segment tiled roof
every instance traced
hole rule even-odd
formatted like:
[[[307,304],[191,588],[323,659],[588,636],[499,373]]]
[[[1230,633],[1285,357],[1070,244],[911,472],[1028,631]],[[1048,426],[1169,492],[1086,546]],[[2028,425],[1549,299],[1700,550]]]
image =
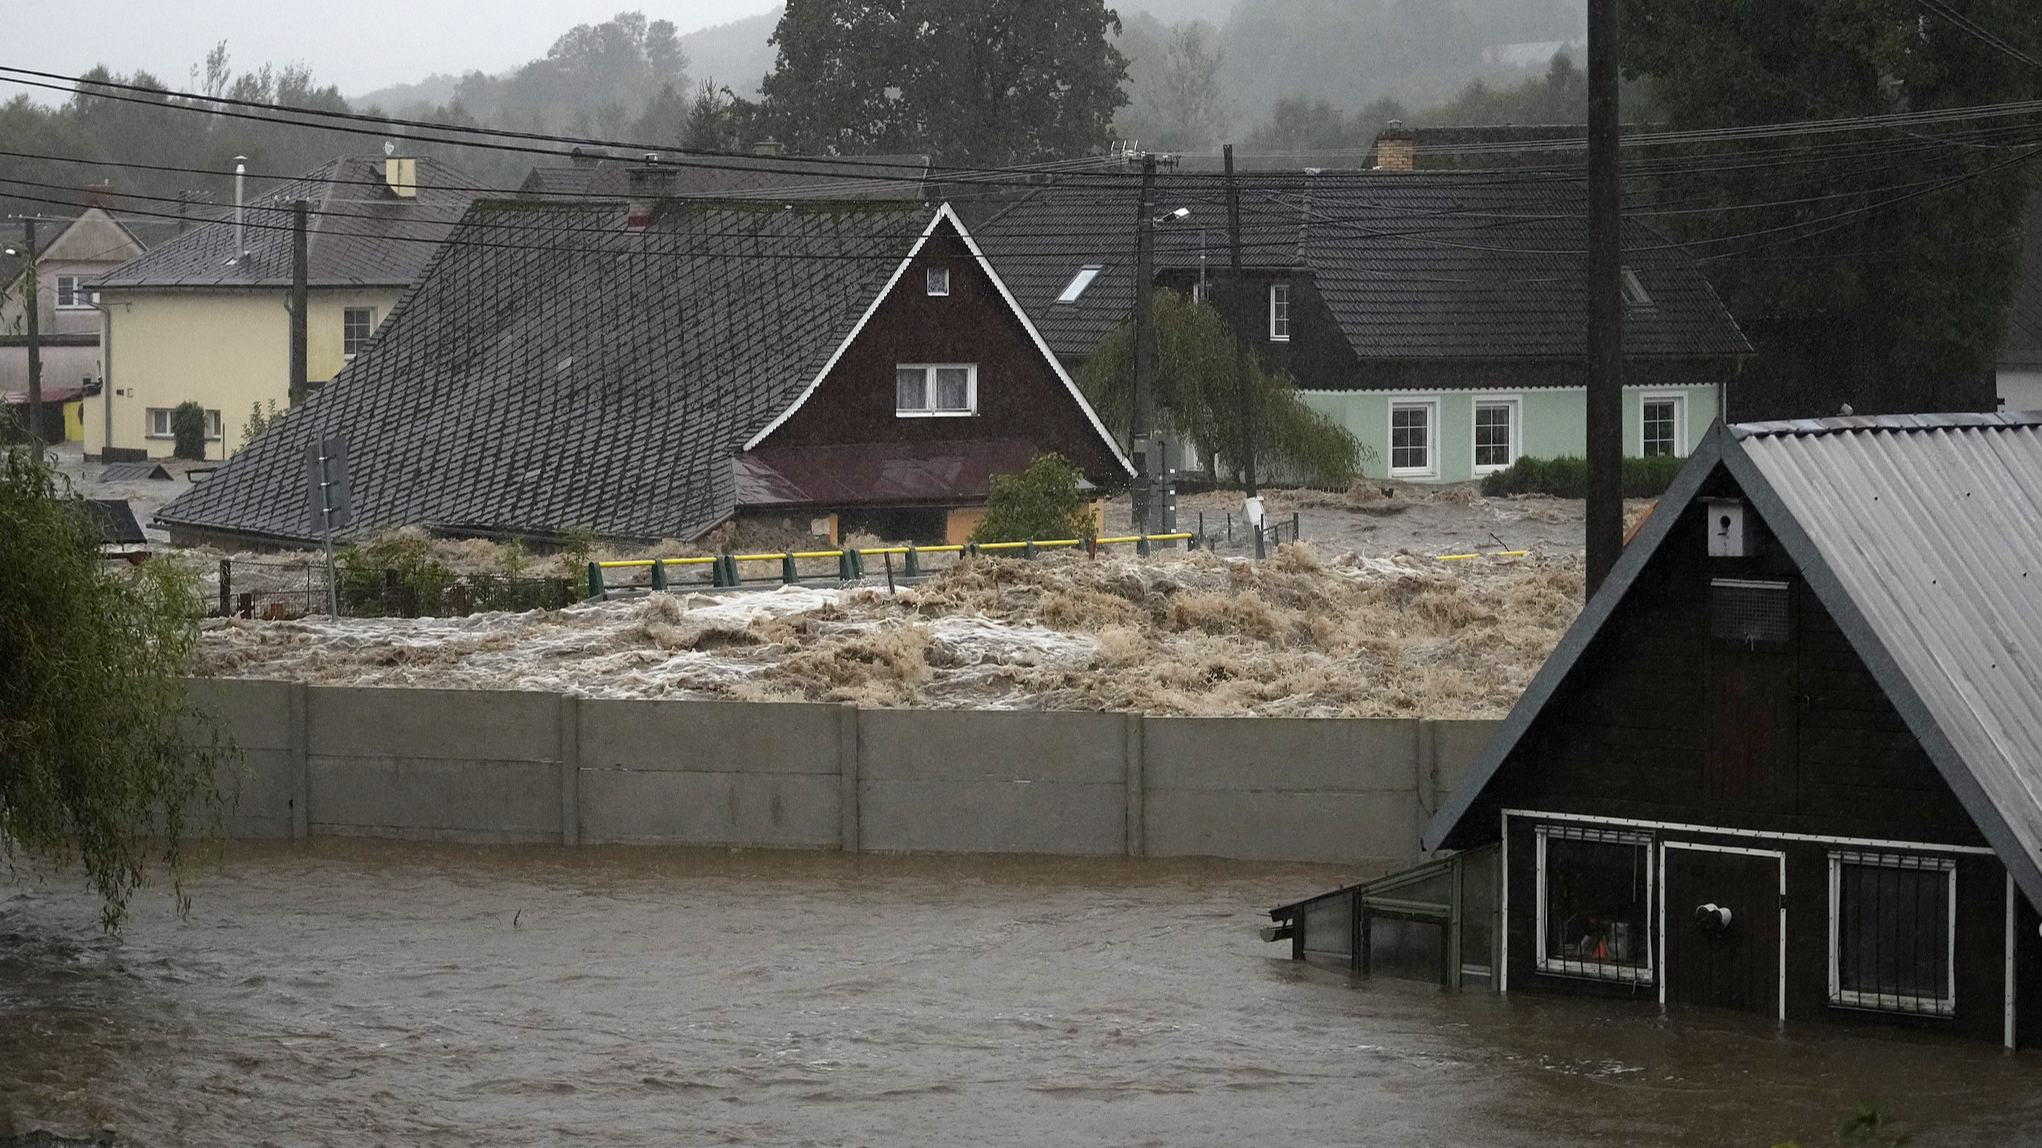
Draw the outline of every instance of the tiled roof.
[[[723,519],[735,502],[731,453],[798,396],[849,333],[927,226],[932,209],[919,203],[748,204],[704,201],[670,204],[645,233],[626,232],[624,205],[479,201],[454,230],[440,256],[365,352],[308,403],[238,453],[216,475],[158,512],[166,524],[275,540],[307,539],[302,460],[315,422],[344,433],[349,444],[358,535],[414,523],[446,532],[559,536],[578,527],[612,539],[692,538]]]
[[[852,159],[754,156],[663,157],[659,165],[671,175],[662,192],[671,197],[744,197],[767,193],[778,199],[915,198],[921,196],[930,158],[925,155],[878,155]],[[608,157],[579,157],[570,165],[534,167],[519,189],[521,195],[549,198],[622,198],[629,194],[629,172],[639,161]]]
[[[1361,361],[1518,360],[1580,361],[1586,328],[1584,184],[1553,176],[1483,176],[1466,173],[1340,171],[1315,173],[1248,173],[1240,178],[1246,265],[1308,270]],[[1131,182],[1118,188],[1052,187],[1038,191],[974,227],[974,233],[1060,357],[1083,358],[1131,309],[1138,192]],[[1625,221],[1624,258],[1652,301],[1625,311],[1625,349],[1631,358],[1721,358],[1749,354],[1750,346],[1695,264],[1667,239],[1639,222]],[[1197,271],[1203,240],[1206,272],[1221,277],[1228,265],[1225,199],[1220,180],[1202,174],[1159,178],[1158,214],[1189,206],[1193,215],[1158,228],[1158,270]],[[1105,268],[1075,305],[1055,302],[1080,266],[1100,263]]]
[[[484,188],[463,173],[428,158],[416,159],[417,195],[400,198],[385,183],[382,157],[339,157],[252,200],[245,211],[247,257],[236,260],[236,227],[233,208],[209,208],[207,219],[104,277],[101,288],[174,287],[288,286],[291,276],[291,201],[308,200],[308,282],[314,286],[405,286],[415,281],[433,255],[436,246]]]
[[[2024,221],[2026,230],[2023,242],[2020,278],[2009,313],[2009,324],[1997,359],[2003,365],[2042,366],[2042,188],[2030,194]]]
[[[1405,128],[1402,134],[1412,141],[1413,165],[1417,170],[1585,167],[1587,127],[1582,124],[1565,125],[1495,125]],[[1376,149],[1383,137],[1379,135],[1363,160],[1363,168],[1373,168],[1379,162]]]

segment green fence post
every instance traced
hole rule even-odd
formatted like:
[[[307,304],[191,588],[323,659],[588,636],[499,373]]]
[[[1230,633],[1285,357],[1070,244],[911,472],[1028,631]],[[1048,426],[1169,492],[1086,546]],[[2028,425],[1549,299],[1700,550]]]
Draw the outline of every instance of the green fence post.
[[[905,577],[919,577],[920,571],[917,547],[911,544],[906,548],[905,563]]]
[[[960,553],[960,557],[967,555],[975,557],[981,555],[980,545],[974,542],[965,544],[964,548]]]
[[[782,578],[784,584],[795,584],[800,580],[796,560],[791,552],[782,552]]]
[[[588,598],[599,600],[606,598],[606,588],[601,567],[599,563],[592,561],[587,564],[587,576]]]
[[[735,564],[730,562],[730,555],[717,555],[712,562],[712,586],[719,588],[734,585],[734,571],[730,568]]]
[[[651,588],[655,591],[665,591],[668,587],[664,569],[664,559],[652,559],[651,574]]]
[[[839,551],[838,558],[838,577],[840,582],[849,582],[854,580],[853,570],[855,550],[846,548]]]
[[[1029,540],[1024,544],[1023,555],[1024,559],[1033,560],[1037,555],[1037,549],[1034,540]]]
[[[851,559],[851,566],[854,578],[862,581],[865,576],[865,570],[863,564],[863,551],[852,548],[849,552]]]
[[[1136,548],[1138,557],[1146,557],[1150,555],[1150,546],[1148,536],[1144,533],[1137,536]]]

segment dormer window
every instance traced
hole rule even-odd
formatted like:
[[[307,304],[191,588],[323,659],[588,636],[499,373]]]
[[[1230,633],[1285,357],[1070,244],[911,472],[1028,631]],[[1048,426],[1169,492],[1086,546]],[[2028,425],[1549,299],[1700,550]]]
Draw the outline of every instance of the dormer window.
[[[931,296],[946,296],[950,294],[950,275],[948,267],[928,267],[926,271],[925,277],[926,295]]]
[[[1103,270],[1103,265],[1085,265],[1080,268],[1057,298],[1056,302],[1060,304],[1071,304],[1076,302]]]
[[[1290,340],[1289,318],[1290,298],[1290,288],[1288,284],[1277,283],[1270,286],[1269,293],[1269,339],[1274,342],[1285,342]]]

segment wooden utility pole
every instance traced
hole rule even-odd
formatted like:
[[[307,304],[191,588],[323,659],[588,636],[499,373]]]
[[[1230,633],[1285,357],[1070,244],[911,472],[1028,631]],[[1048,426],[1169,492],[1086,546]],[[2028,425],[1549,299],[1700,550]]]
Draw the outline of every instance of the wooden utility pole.
[[[1587,498],[1586,509],[1586,592],[1592,597],[1616,563],[1622,551],[1623,380],[1620,216],[1621,208],[1618,89],[1618,0],[1588,0],[1588,303],[1586,405]]]
[[[288,404],[293,407],[302,404],[308,396],[308,369],[307,348],[308,326],[308,268],[307,201],[300,199],[292,202],[292,279],[290,308]]]
[[[25,268],[23,296],[28,367],[28,432],[30,440],[39,445],[43,443],[42,430],[43,426],[39,316],[40,304],[39,264],[37,247],[36,220],[31,216],[23,219]]]
[[[1149,533],[1153,477],[1160,460],[1152,458],[1150,447],[1154,423],[1154,385],[1155,335],[1153,321],[1153,254],[1156,160],[1152,153],[1142,156],[1141,194],[1138,221],[1134,300],[1134,383],[1131,451],[1137,474],[1131,501],[1134,524],[1139,535]]]
[[[1228,216],[1232,304],[1236,313],[1234,327],[1236,382],[1240,408],[1245,498],[1255,498],[1259,495],[1256,461],[1256,436],[1257,396],[1254,391],[1249,367],[1248,332],[1254,329],[1255,315],[1244,270],[1242,249],[1243,245],[1238,186],[1233,161],[1233,148],[1230,143],[1224,146],[1225,190]]]

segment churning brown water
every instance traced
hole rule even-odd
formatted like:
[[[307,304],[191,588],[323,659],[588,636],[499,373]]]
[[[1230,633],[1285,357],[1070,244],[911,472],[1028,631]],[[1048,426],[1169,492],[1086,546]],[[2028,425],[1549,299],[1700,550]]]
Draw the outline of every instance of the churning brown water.
[[[144,897],[123,939],[104,938],[72,880],[18,875],[0,890],[0,1105],[20,1124],[87,1127],[109,1120],[134,1144],[1043,1145],[1770,1145],[1791,1135],[1817,1145],[1852,1104],[1871,1099],[1918,1131],[1916,1144],[1976,1146],[2042,1142],[2042,1057],[1947,1041],[1806,1027],[1780,1034],[1764,1021],[1522,997],[1455,996],[1298,965],[1253,934],[1267,906],[1332,885],[1340,874],[1306,866],[605,849],[469,848],[325,839],[304,847],[236,846],[228,862],[195,881],[192,917],[180,923],[161,896]]]

